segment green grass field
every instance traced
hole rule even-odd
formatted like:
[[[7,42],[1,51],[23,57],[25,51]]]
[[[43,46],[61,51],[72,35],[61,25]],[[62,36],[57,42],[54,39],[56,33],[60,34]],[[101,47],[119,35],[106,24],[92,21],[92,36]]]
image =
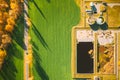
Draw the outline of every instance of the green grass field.
[[[72,80],[71,73],[71,30],[73,26],[78,24],[79,20],[79,16],[80,12],[79,8],[77,7],[75,2],[73,1],[75,0],[31,0],[33,1],[29,2],[29,15],[32,21],[33,25],[30,31],[30,32],[32,39],[31,44],[32,42],[34,55],[33,71],[34,79],[37,80]]]
[[[24,34],[23,36],[24,32],[24,27],[23,22],[24,24],[23,16],[21,16],[17,22],[16,26],[12,34],[11,33],[13,41],[12,44],[9,45],[7,52],[7,57],[5,59],[2,69],[0,71],[0,80],[23,80],[23,40]]]

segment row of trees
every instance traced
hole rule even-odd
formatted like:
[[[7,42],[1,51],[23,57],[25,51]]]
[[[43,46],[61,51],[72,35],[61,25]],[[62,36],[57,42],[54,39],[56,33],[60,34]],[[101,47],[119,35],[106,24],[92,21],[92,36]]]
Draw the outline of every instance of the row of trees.
[[[2,64],[6,55],[6,49],[7,47],[12,41],[10,34],[11,32],[12,34],[12,30],[13,31],[16,24],[16,21],[21,13],[22,7],[21,9],[21,4],[20,0],[0,0],[0,66],[2,66]]]
[[[15,24],[15,21],[18,17],[20,13],[20,8],[18,0],[10,0],[10,10],[8,11],[9,17],[7,19],[7,25],[5,26],[5,30],[9,32],[12,32],[14,28]]]

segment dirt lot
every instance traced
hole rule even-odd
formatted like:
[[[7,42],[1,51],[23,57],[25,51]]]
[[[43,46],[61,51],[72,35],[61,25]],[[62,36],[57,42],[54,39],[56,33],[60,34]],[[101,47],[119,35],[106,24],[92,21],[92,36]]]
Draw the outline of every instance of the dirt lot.
[[[120,2],[120,0],[103,0],[106,2]]]
[[[120,4],[119,6],[117,5],[116,5],[112,7],[109,6],[109,2],[108,5],[108,23],[109,27],[116,27],[120,26]]]

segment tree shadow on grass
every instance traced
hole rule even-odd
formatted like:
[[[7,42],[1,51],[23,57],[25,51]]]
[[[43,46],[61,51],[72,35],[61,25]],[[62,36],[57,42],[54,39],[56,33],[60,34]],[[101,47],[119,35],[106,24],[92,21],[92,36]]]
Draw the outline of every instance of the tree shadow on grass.
[[[37,50],[39,50],[38,46],[35,44],[36,43],[31,40],[31,43],[33,47]]]
[[[7,49],[7,56],[4,61],[2,68],[0,71],[0,74],[3,79],[4,80],[16,80],[16,73],[18,72],[14,62],[14,58],[13,58],[15,55],[15,53],[12,46],[10,45],[9,47],[11,48]],[[15,46],[14,45],[14,47],[15,47]]]
[[[32,0],[32,1],[39,12],[43,17],[46,21],[46,18],[44,14],[37,4],[34,0]],[[50,0],[48,0],[48,1],[49,1]]]
[[[1,76],[3,80],[17,80],[15,79],[16,77],[17,70],[12,59],[9,57],[8,59],[4,61],[4,63],[0,72],[0,76]]]
[[[48,50],[50,50],[49,46],[48,45],[44,39],[41,34],[33,23],[32,24],[32,29],[35,34],[40,41],[40,42],[43,46],[45,48]]]
[[[40,79],[41,78],[43,80],[49,80],[49,78],[47,74],[41,65],[42,60],[41,60],[40,56],[40,52],[38,52],[39,50],[38,46],[35,42],[31,40],[32,47],[33,51],[33,66],[35,67],[33,67],[35,71],[35,73],[36,71]],[[38,79],[38,78],[37,77],[37,79]]]
[[[7,51],[10,51],[11,49],[11,52],[8,52],[12,54],[11,56],[13,56],[21,60],[23,60],[23,51],[19,50],[21,48],[18,48],[18,44],[14,42],[10,45],[10,50]]]
[[[49,3],[52,1],[50,0],[45,0]],[[31,2],[35,0],[30,0]]]
[[[73,79],[76,80],[89,80],[86,78],[80,78],[78,79]]]
[[[43,80],[49,80],[49,78],[47,74],[43,68],[40,63],[41,62],[40,55],[37,54],[39,54],[35,48],[33,48],[33,55],[34,59],[33,64],[36,72],[38,73],[39,77]],[[33,45],[33,47],[34,47],[34,46]]]
[[[49,3],[52,1],[50,0],[45,0]]]
[[[17,23],[12,34],[11,35],[13,36],[11,36],[13,40],[15,40],[20,47],[23,48],[24,46],[24,40],[23,42],[24,34],[24,19],[23,14],[21,17],[20,15],[18,22],[17,20],[18,25]],[[21,23],[22,23],[22,24],[21,25]]]

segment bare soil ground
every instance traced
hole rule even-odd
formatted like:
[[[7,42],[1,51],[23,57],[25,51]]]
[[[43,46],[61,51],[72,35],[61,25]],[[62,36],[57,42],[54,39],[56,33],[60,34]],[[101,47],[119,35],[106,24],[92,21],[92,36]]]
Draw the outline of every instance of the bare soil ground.
[[[120,0],[103,0],[106,2],[120,2]]]
[[[120,26],[120,5],[116,5],[112,7],[109,6],[109,2],[108,4],[108,23],[109,27],[116,27]]]

